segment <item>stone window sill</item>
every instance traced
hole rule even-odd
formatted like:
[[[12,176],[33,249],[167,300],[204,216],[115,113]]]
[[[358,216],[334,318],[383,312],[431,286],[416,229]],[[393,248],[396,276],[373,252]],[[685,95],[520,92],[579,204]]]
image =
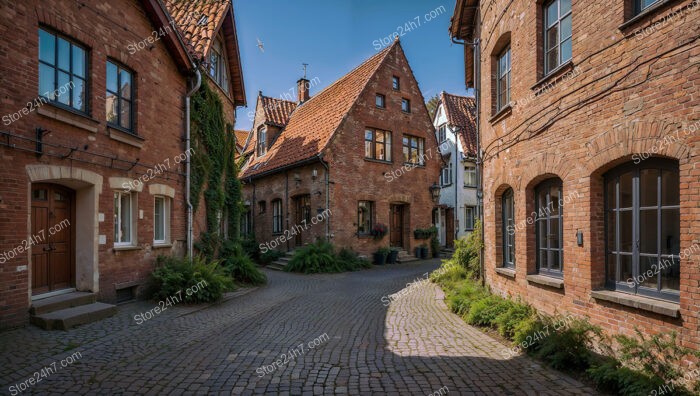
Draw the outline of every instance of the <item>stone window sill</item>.
[[[593,290],[591,293],[591,297],[598,300],[608,301],[614,303],[671,317],[676,318],[680,317],[680,305],[675,303],[619,292],[610,290]]]
[[[575,67],[572,60],[569,60],[548,73],[548,74],[535,83],[531,88],[531,89],[535,91],[535,96],[539,96],[543,92],[541,89],[544,85],[551,81],[551,85],[554,86],[556,83],[558,78],[572,70],[574,70]]]
[[[172,243],[154,243],[152,246],[153,249],[164,248],[172,248]]]
[[[108,126],[109,136],[111,139],[133,146],[138,148],[142,148],[145,139],[136,135],[117,129],[111,126]]]
[[[67,124],[96,134],[98,130],[99,121],[92,118],[86,114],[83,114],[75,111],[71,111],[55,105],[49,102],[37,108],[37,113],[45,117],[53,119]]]
[[[542,275],[533,274],[531,275],[527,275],[526,278],[528,282],[546,286],[559,289],[564,289],[564,283],[563,279],[556,278]]]
[[[365,157],[364,160],[368,162],[373,162],[382,164],[386,164],[391,165],[392,163],[392,161],[388,161],[384,160],[369,158]]]
[[[497,267],[495,270],[497,273],[507,277],[514,278],[515,278],[516,274],[516,271],[513,269],[502,267]]]
[[[510,104],[509,104],[505,106],[490,118],[489,121],[491,124],[498,122],[512,114],[512,108]]]
[[[138,246],[114,246],[112,250],[116,252],[121,251],[129,251],[142,250],[142,248]]]

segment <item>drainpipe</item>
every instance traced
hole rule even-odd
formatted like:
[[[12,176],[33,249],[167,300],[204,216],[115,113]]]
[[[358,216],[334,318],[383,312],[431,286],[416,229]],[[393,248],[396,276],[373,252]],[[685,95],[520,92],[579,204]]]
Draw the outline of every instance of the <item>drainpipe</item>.
[[[455,198],[454,196],[455,207],[453,215],[453,222],[455,226],[455,233],[454,237],[456,239],[459,232],[458,211],[458,185],[457,181],[458,177],[458,172],[457,174],[459,168],[458,161],[459,152],[458,148],[459,142],[458,132],[462,129],[456,125],[454,129],[455,141],[455,157],[454,161],[455,165],[453,170],[454,182],[454,186]]]
[[[201,74],[198,66],[195,70],[195,77],[196,79],[193,87],[186,95],[185,99],[186,135],[185,139],[186,143],[186,153],[188,153],[186,164],[186,192],[185,190],[187,209],[187,255],[191,258],[193,254],[193,207],[191,201],[190,189],[191,179],[191,156],[189,155],[191,147],[191,131],[190,108],[190,97],[201,87]]]
[[[323,153],[318,155],[319,162],[324,166],[325,170],[326,199],[326,210],[330,210],[330,205],[329,188],[330,184],[329,177],[329,173],[330,171],[329,166],[323,159]],[[329,213],[329,215],[326,219],[326,241],[330,243],[330,224],[332,213]]]
[[[473,72],[474,88],[474,93],[476,108],[476,135],[477,155],[476,159],[477,181],[477,218],[482,221],[482,230],[480,240],[481,245],[479,261],[480,261],[480,276],[482,285],[485,285],[484,243],[483,222],[483,195],[482,158],[480,136],[480,54],[480,40],[476,38],[473,42],[464,41],[460,41],[452,37],[452,42],[459,45],[471,46],[473,50],[474,68]],[[475,19],[479,18],[477,13]]]

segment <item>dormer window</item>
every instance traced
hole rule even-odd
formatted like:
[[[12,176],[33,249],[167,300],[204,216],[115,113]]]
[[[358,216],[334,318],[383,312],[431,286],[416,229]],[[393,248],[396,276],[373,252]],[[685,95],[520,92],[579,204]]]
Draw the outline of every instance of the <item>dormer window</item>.
[[[392,86],[394,90],[400,90],[400,78],[396,76],[393,76],[392,81]]]
[[[228,73],[225,50],[221,38],[216,38],[210,51],[209,60],[209,75],[224,91],[228,92]]]
[[[263,127],[258,130],[257,143],[257,154],[258,156],[262,156],[266,154],[267,149],[266,128],[267,127]]]

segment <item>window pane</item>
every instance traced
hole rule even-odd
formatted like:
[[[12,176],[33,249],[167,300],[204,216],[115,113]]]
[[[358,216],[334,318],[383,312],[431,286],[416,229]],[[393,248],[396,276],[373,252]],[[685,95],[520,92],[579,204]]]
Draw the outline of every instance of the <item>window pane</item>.
[[[404,162],[409,162],[409,156],[410,158],[409,152],[409,148],[405,146],[403,148],[403,152]]]
[[[58,71],[58,89],[56,93],[57,95],[57,100],[61,103],[68,105],[70,104],[70,95],[69,82],[70,82],[68,74]]]
[[[679,183],[679,174],[676,172],[666,170],[662,170],[662,205],[667,206],[675,205],[679,205],[679,190],[680,192]]]
[[[70,61],[71,57],[70,52],[70,43],[67,41],[59,37],[57,40],[58,42],[58,57],[57,64],[59,68],[66,71],[70,71]]]
[[[571,38],[568,39],[562,42],[561,47],[561,61],[562,63],[566,62],[571,59],[572,55],[572,42]]]
[[[561,271],[561,254],[559,250],[551,250],[551,256],[550,269],[554,271]]]
[[[384,143],[379,143],[379,142],[375,144],[376,152],[375,156],[376,158],[381,160],[385,160],[385,147]],[[380,134],[379,133],[378,138],[382,135]]]
[[[122,234],[121,242],[131,242],[131,229],[130,231],[131,223],[131,197],[127,194],[122,194],[121,197],[121,211],[120,215],[121,229],[121,236]]]
[[[550,218],[550,232],[549,236],[550,244],[550,248],[558,249],[561,248],[560,241],[560,220],[558,217]]]
[[[55,70],[51,67],[43,64],[39,64],[39,94],[47,97],[51,100],[55,100],[54,92],[55,86]]]
[[[73,107],[81,111],[85,111],[85,84],[83,80],[78,78],[74,78],[73,82],[74,84],[72,92]]]
[[[613,211],[609,211],[607,214],[607,247],[608,251],[616,251],[616,217],[617,213]]]
[[[560,2],[560,6],[561,10],[560,11],[560,15],[564,15],[570,11],[571,11],[571,0],[561,0]]]
[[[539,268],[543,269],[547,269],[549,268],[548,263],[548,250],[544,249],[540,249],[539,252],[539,257],[540,259],[539,264]]]
[[[640,263],[639,278],[636,280],[639,281],[639,285],[651,288],[656,290],[658,288],[657,284],[658,278],[658,258],[655,256],[643,256],[643,255],[638,258]]]
[[[547,58],[547,71],[550,71],[556,68],[559,64],[558,65],[559,58],[558,47],[556,47],[549,52],[548,51]]]
[[[620,277],[619,282],[625,282],[629,279],[633,279],[632,264],[632,255],[619,255],[620,263]]]
[[[106,83],[107,89],[115,93],[119,92],[118,91],[118,71],[117,66],[110,62],[107,62],[107,66]]]
[[[642,253],[657,254],[658,250],[657,247],[658,225],[657,218],[658,214],[657,210],[640,210],[640,252]]]
[[[125,70],[121,70],[120,75],[121,81],[120,94],[123,98],[127,99],[131,99],[131,74]]]
[[[608,254],[607,257],[607,280],[612,281],[616,281],[616,265],[617,265],[616,261],[617,255],[612,254]]]
[[[376,135],[376,142],[384,142],[384,133],[380,132],[379,131]]]
[[[619,188],[620,190],[620,208],[632,208],[632,198],[633,194],[632,183],[632,173],[628,172],[620,176]]]
[[[120,101],[121,106],[120,113],[120,126],[124,128],[131,129],[131,103],[125,100]]]
[[[550,5],[546,7],[546,15],[547,27],[551,26],[552,24],[556,23],[557,20],[559,15],[558,8],[558,1],[554,0]]]
[[[45,31],[40,29],[39,32],[39,59],[50,64],[55,65],[55,36]]]
[[[619,213],[620,217],[620,226],[619,224],[620,232],[620,252],[627,252],[631,253],[632,251],[633,240],[632,211],[622,211]]]
[[[617,204],[616,199],[616,187],[617,183],[615,178],[611,178],[613,179],[608,180],[606,188],[607,208],[616,208]]]
[[[154,239],[161,241],[165,239],[164,234],[164,203],[162,198],[155,198],[154,229]]]
[[[640,173],[640,206],[644,207],[647,206],[656,206],[657,204],[658,191],[657,187],[659,171],[656,169],[643,169]]]
[[[679,258],[675,257],[676,258],[663,258],[661,266],[661,289],[666,291],[671,290],[680,291],[680,262]]]
[[[85,51],[81,48],[73,45],[72,50],[73,63],[72,68],[72,73],[80,77],[85,78]]]
[[[106,107],[106,118],[108,122],[116,124],[118,120],[117,118],[118,110],[118,102],[115,95],[111,93],[107,92],[106,95],[106,99],[105,103]]]
[[[560,25],[560,41],[563,41],[562,42],[566,39],[571,37],[572,35],[572,17],[573,16],[569,15],[568,16],[562,19]]]
[[[539,218],[546,217],[547,201],[547,190],[545,189],[540,188],[538,191],[537,196],[537,206],[536,210],[537,214],[536,217]]]
[[[560,186],[552,186],[550,189],[550,201],[546,204],[548,205],[548,209],[551,213],[552,216],[558,216],[560,212],[560,205],[559,207],[561,197],[560,190]]]
[[[680,209],[662,209],[661,214],[662,218],[661,220],[662,224],[661,235],[661,254],[669,254],[680,255]]]
[[[372,158],[372,145],[370,141],[365,141],[365,157],[368,158]]]
[[[547,248],[547,235],[546,220],[538,220],[536,223],[537,232],[538,238],[537,240],[538,244],[538,248]]]
[[[557,26],[554,26],[547,30],[547,43],[546,50],[548,51],[555,50],[559,43],[559,30]]]

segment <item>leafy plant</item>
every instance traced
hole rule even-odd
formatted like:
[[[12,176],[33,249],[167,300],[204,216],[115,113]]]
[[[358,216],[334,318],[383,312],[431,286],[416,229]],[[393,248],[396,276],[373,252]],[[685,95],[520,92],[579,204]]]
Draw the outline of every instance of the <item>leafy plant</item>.
[[[314,273],[337,272],[341,272],[342,270],[335,255],[333,244],[319,240],[313,243],[296,250],[288,265],[285,267],[285,271],[292,272]]]
[[[267,279],[265,275],[255,265],[250,257],[245,252],[243,248],[240,244],[230,241],[226,241],[222,248],[222,255],[223,259],[222,264],[234,280],[245,284],[258,285],[266,283]]]
[[[388,230],[387,226],[381,223],[377,223],[371,230],[370,233],[375,240],[379,240],[381,239],[387,234]]]
[[[547,336],[542,339],[538,348],[533,349],[534,355],[544,361],[553,368],[560,370],[584,370],[589,367],[589,363],[593,355],[592,351],[595,340],[602,338],[602,330],[583,319],[568,317],[569,318],[556,319],[548,318],[545,323],[547,324]],[[557,323],[567,323],[562,327],[557,328]]]
[[[517,302],[510,302],[508,309],[497,317],[494,322],[500,334],[507,338],[512,339],[518,325],[533,315],[533,311],[530,306]]]
[[[341,267],[348,271],[355,271],[367,268],[371,268],[371,262],[368,260],[359,256],[357,253],[350,249],[346,248],[342,248],[337,255],[337,259],[340,263]]]
[[[503,298],[493,295],[487,297],[472,304],[466,317],[466,321],[470,324],[484,326],[495,326],[496,317],[506,312],[509,308],[509,302]]]
[[[437,234],[437,228],[434,226],[430,226],[432,227],[422,229],[420,228],[414,230],[414,235],[415,239],[428,239],[432,237]]]
[[[260,256],[259,261],[261,265],[268,265],[273,262],[277,261],[277,260],[285,255],[286,254],[277,250],[269,250],[259,255]]]
[[[389,255],[391,253],[391,249],[388,247],[380,247],[377,251],[378,254],[381,254],[385,256]]]
[[[151,273],[150,297],[156,300],[165,300],[176,295],[186,303],[200,303],[217,301],[222,297],[224,292],[233,289],[233,282],[229,275],[221,267],[218,261],[207,262],[205,258],[198,256],[193,259],[159,256],[156,262],[157,268]],[[187,289],[200,285],[195,293],[187,293]]]

